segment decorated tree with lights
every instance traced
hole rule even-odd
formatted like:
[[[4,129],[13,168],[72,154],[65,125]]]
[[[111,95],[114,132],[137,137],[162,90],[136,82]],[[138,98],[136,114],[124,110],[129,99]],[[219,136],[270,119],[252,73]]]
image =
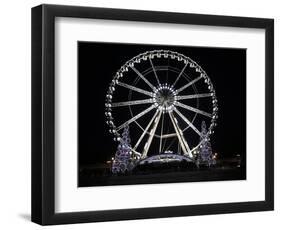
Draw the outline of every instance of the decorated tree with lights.
[[[129,126],[126,126],[123,131],[122,136],[119,141],[119,142],[112,165],[112,173],[115,174],[122,174],[131,171],[133,167],[133,163],[131,159],[131,142],[129,130]]]
[[[202,121],[201,126],[201,135],[200,139],[201,143],[199,149],[199,153],[196,161],[196,165],[199,167],[201,165],[206,165],[210,167],[212,165],[216,164],[216,162],[213,158],[212,150],[209,136],[208,135],[205,121]]]

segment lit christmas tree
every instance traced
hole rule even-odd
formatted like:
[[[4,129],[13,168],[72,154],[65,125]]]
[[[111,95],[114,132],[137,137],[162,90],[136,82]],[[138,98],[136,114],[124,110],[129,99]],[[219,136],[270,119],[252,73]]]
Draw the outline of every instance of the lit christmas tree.
[[[215,165],[216,163],[215,159],[213,159],[212,149],[211,146],[210,139],[207,133],[206,125],[205,121],[202,121],[201,126],[201,135],[200,139],[201,143],[199,149],[198,158],[197,156],[196,164],[199,168],[200,165],[206,165],[210,167],[211,165]]]
[[[123,131],[122,136],[118,145],[112,165],[112,173],[114,174],[121,173],[125,173],[131,171],[134,165],[131,159],[131,141],[129,132],[129,128],[130,127],[126,126]]]

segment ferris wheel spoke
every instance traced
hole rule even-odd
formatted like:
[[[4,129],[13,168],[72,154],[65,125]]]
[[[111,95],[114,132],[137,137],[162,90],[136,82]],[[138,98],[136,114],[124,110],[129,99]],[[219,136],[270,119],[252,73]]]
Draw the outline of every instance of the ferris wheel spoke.
[[[135,67],[131,66],[131,70],[132,68],[136,74],[147,84],[150,88],[154,90],[155,87],[139,72]]]
[[[146,157],[151,144],[156,130],[161,117],[161,114],[163,113],[159,112],[156,118],[155,118],[153,126],[149,134],[149,136],[148,140],[145,145],[144,148],[142,155],[142,158],[145,158]]]
[[[159,149],[159,155],[161,153],[162,147],[163,132],[164,118],[164,113],[162,117],[161,128],[160,140]]]
[[[177,90],[175,91],[178,93],[184,90],[198,81],[203,77],[202,73],[200,76],[191,81],[187,84],[183,86]]]
[[[168,82],[169,70],[169,58],[166,60],[168,60],[167,65],[166,78],[166,84]]]
[[[199,98],[210,97],[214,94],[212,93],[202,93],[204,94],[199,94],[187,95],[177,96],[176,99],[179,100],[190,99],[194,99],[195,97],[195,99]]]
[[[153,105],[151,105],[151,106],[140,113],[133,117],[127,121],[123,123],[123,124],[118,127],[117,126],[117,131],[118,131],[131,123],[135,121],[150,111],[156,107]]]
[[[155,119],[158,113],[159,113],[159,109],[158,111],[157,109],[154,115],[148,124],[140,137],[135,145],[133,149],[136,150],[139,145],[147,132],[149,128]]]
[[[211,118],[212,116],[213,115],[204,111],[190,106],[183,104],[180,102],[175,102],[176,105],[185,109],[192,111],[196,113],[199,113],[200,114]]]
[[[150,63],[152,67],[155,77],[157,81],[158,85],[160,85],[160,82],[158,77],[153,63],[151,59],[149,58]]]
[[[153,93],[142,89],[136,87],[131,85],[125,84],[127,83],[118,82],[117,84],[120,86],[124,87],[129,89],[140,93],[143,94],[153,97]]]
[[[189,147],[187,142],[185,141],[182,130],[180,128],[178,125],[178,123],[172,111],[170,111],[169,114],[171,120],[175,130],[178,137],[178,139],[179,141],[184,154],[185,155],[191,156],[190,148]]]
[[[117,107],[126,106],[135,105],[146,104],[153,103],[153,99],[145,99],[141,100],[130,101],[122,102],[118,102],[112,103],[112,107]]]
[[[201,132],[189,121],[186,117],[175,108],[174,107],[174,111],[182,118],[182,120],[186,122],[188,126],[189,125],[199,136],[201,136]]]
[[[175,81],[172,85],[172,87],[174,87],[181,76],[185,70],[188,64],[188,61],[183,68],[180,73],[177,77]]]

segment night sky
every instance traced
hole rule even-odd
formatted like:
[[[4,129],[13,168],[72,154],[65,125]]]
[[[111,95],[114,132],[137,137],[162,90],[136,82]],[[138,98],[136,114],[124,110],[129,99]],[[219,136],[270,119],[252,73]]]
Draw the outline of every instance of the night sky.
[[[105,121],[105,97],[109,84],[117,70],[128,60],[139,54],[150,50],[161,49],[166,49],[184,54],[199,64],[206,72],[210,78],[214,86],[218,100],[219,112],[218,124],[215,128],[215,132],[211,137],[211,141],[213,152],[218,152],[221,157],[228,157],[239,153],[245,160],[246,148],[246,49],[213,48],[172,46],[145,45],[133,44],[111,43],[78,42],[78,102],[79,106],[78,119],[78,145],[79,165],[101,163],[111,159],[116,150],[117,143],[113,141],[113,137],[108,131],[108,127]]]

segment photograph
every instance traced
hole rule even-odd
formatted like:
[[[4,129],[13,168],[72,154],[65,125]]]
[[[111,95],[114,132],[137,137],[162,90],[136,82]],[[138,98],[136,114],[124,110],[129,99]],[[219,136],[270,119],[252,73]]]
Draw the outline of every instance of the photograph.
[[[117,185],[147,184],[233,180],[246,180],[246,58],[247,50],[242,48],[179,46],[152,44],[109,43],[105,42],[77,41],[78,57],[78,72],[77,76],[78,88],[78,187]]]
[[[180,219],[173,217],[195,216],[200,221],[206,215],[212,215],[216,224],[217,214],[225,214],[240,213],[241,219],[236,223],[244,223],[250,212],[260,212],[251,215],[254,219],[264,211],[274,210],[274,44],[274,17],[256,11],[251,6],[251,14],[242,13],[237,15],[237,9],[224,14],[223,10],[215,15],[216,6],[210,15],[196,10],[182,7],[179,11],[167,11],[149,6],[145,10],[132,7],[122,8],[41,4],[32,8],[31,17],[31,129],[31,221],[41,225],[75,224],[95,222],[108,222],[159,218]],[[222,226],[228,226],[231,221],[224,218]],[[268,223],[264,218],[258,218],[263,221],[256,226]],[[252,226],[253,221],[248,219],[248,225]],[[14,53],[8,50],[14,58]]]

